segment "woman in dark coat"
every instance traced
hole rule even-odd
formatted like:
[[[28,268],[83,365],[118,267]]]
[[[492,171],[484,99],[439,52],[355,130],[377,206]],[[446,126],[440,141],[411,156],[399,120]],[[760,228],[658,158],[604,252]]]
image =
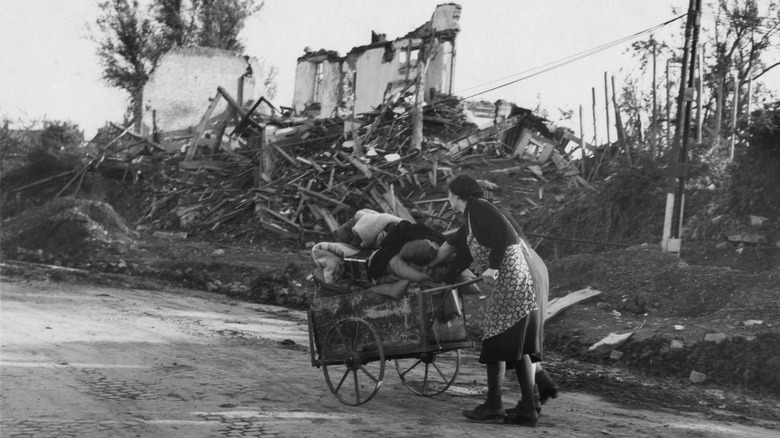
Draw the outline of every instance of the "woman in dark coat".
[[[505,215],[493,204],[482,198],[483,193],[478,181],[467,175],[460,175],[449,182],[449,201],[452,207],[463,214],[465,223],[440,248],[437,256],[428,266],[433,267],[455,253],[456,259],[450,269],[457,274],[475,261],[483,270],[482,277],[495,285],[487,301],[485,319],[483,323],[483,339],[479,362],[486,364],[488,389],[487,400],[473,409],[462,412],[466,417],[480,421],[503,418],[505,422],[535,427],[538,419],[537,407],[534,402],[535,375],[532,357],[536,360],[541,360],[541,318],[531,271],[528,262],[529,250]],[[501,382],[507,361],[514,367],[520,385],[522,397],[517,407],[505,416],[501,394]]]

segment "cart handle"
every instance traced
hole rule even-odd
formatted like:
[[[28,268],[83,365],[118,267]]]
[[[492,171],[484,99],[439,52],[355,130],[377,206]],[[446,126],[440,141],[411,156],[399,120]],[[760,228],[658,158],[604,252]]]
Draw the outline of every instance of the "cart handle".
[[[429,289],[418,291],[421,293],[429,293],[444,290],[454,289],[459,287],[468,285],[480,282],[485,279],[482,277],[478,277],[464,282],[448,285],[436,287]]]

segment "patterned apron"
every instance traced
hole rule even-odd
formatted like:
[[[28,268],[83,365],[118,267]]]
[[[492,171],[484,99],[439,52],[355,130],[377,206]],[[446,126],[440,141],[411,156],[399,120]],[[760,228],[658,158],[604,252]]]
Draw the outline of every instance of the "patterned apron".
[[[518,244],[512,245],[507,248],[499,270],[499,274],[487,302],[486,314],[483,323],[483,340],[497,335],[512,327],[532,311],[537,309],[536,295],[531,274],[523,250],[523,240]],[[490,249],[477,241],[473,234],[469,218],[469,228],[467,241],[470,252],[475,261],[483,271],[488,268]]]

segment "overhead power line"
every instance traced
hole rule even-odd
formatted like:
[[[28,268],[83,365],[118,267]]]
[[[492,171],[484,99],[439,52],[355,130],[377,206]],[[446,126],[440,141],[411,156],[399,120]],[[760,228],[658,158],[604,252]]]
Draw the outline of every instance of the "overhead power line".
[[[467,99],[499,89],[544,73],[576,61],[634,39],[644,34],[653,32],[674,22],[686,16],[686,13],[660,24],[639,32],[633,34],[587,50],[535,68],[500,79],[466,89],[469,90],[500,81],[519,75],[526,75],[519,78],[462,98],[461,100]]]

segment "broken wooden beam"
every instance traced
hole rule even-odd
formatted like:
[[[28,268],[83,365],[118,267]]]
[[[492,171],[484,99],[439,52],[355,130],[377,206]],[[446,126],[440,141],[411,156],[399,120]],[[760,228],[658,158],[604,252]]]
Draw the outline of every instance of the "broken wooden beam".
[[[340,206],[347,207],[349,208],[350,206],[338,200],[328,197],[324,195],[305,188],[299,185],[297,187],[298,191],[304,194],[318,199],[324,201]]]
[[[296,160],[300,162],[304,163],[313,167],[317,170],[318,174],[324,171],[324,169],[315,162],[312,160],[308,159],[298,156],[296,156]]]
[[[313,203],[307,203],[307,205],[314,215],[322,219],[329,231],[332,233],[336,232],[340,226],[339,222],[326,210],[318,205]]]
[[[280,235],[285,238],[293,239],[298,238],[298,235],[278,225],[273,223],[267,222],[259,218],[258,222],[260,223],[261,227],[265,229]]]
[[[584,301],[602,293],[603,292],[588,287],[588,288],[572,292],[562,297],[556,298],[548,301],[546,309],[545,323],[567,308],[576,304]]]
[[[261,103],[266,102],[270,107],[276,111],[279,111],[264,97],[260,97],[246,113],[242,115],[241,119],[231,132],[230,136],[238,135],[242,134],[245,129],[249,126],[251,122],[250,117]]]
[[[78,171],[74,169],[68,171],[60,173],[44,179],[19,187],[12,189],[11,192],[12,193],[24,190],[47,182],[51,180],[66,176]]]
[[[212,114],[219,102],[220,93],[218,92],[211,100],[199,123],[193,136],[185,157],[186,160],[192,160],[196,152],[198,145]]]
[[[164,147],[147,138],[132,131],[127,131],[125,134],[142,141],[151,146],[161,151],[168,151]],[[110,122],[111,125],[118,129],[125,129],[113,122]]]
[[[631,332],[621,334],[611,333],[606,337],[589,347],[588,350],[591,351],[595,350],[600,347],[604,346],[611,347],[616,347],[620,345],[629,339],[629,338],[635,333]]]
[[[261,210],[270,215],[284,222],[289,225],[294,227],[299,230],[303,229],[297,224],[283,215],[276,212],[262,205],[256,204],[255,207],[256,211]]]
[[[421,200],[412,202],[413,205],[428,204],[430,204],[440,202],[448,202],[449,198],[436,198],[438,199],[433,199]]]
[[[373,176],[373,174],[367,165],[366,165],[354,157],[339,151],[339,155],[344,158],[348,161],[365,175],[365,177],[371,179]]]
[[[281,148],[275,144],[271,143],[270,146],[280,155],[291,164],[297,167],[299,166],[299,163],[292,157],[288,154]]]

